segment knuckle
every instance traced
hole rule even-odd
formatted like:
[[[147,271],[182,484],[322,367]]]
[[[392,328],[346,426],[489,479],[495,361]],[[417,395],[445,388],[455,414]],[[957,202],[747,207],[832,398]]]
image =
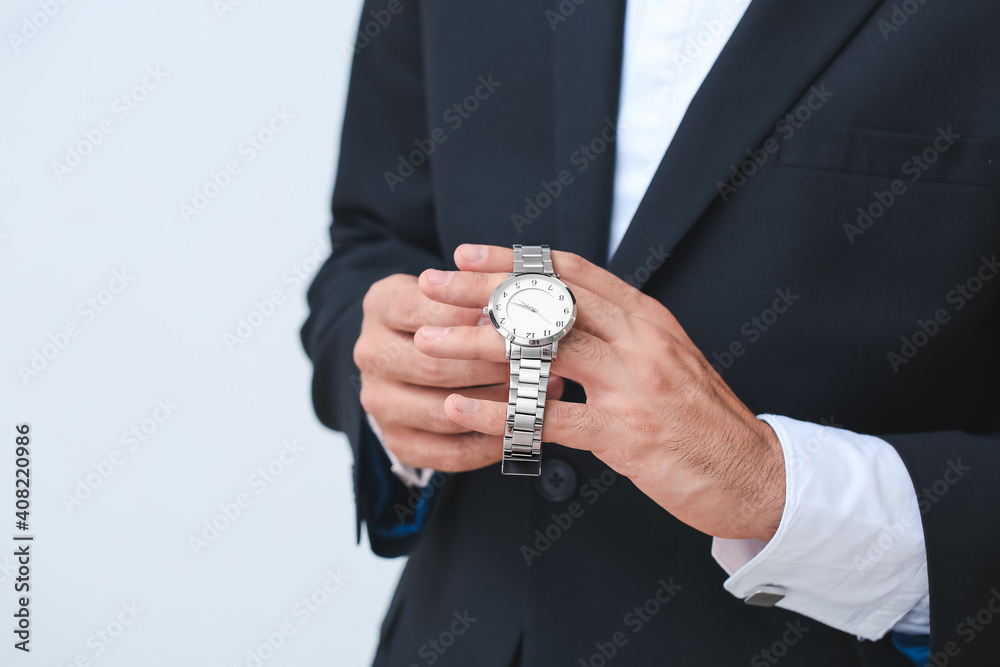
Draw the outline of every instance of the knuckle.
[[[437,467],[440,471],[452,473],[466,471],[469,466],[470,452],[469,448],[459,441],[442,454]]]
[[[446,378],[447,370],[446,361],[421,354],[419,358],[418,366],[420,378],[436,386]]]
[[[580,438],[587,442],[591,442],[597,439],[602,432],[604,419],[602,413],[596,410],[587,411],[582,406],[574,405],[564,411],[564,422],[575,437]]]
[[[579,355],[582,360],[592,365],[599,365],[606,360],[608,350],[594,339],[577,332],[571,331],[567,339],[575,353]]]
[[[408,458],[407,451],[408,440],[404,437],[399,437],[398,434],[391,430],[387,431],[383,430],[383,434],[385,446],[390,451],[405,464]]]
[[[370,357],[369,349],[366,341],[366,337],[361,335],[355,343],[352,354],[354,363],[359,370],[365,370],[368,364]]]
[[[363,377],[360,392],[360,401],[363,408],[367,413],[377,417],[377,413],[380,412],[381,401],[380,399],[382,392],[378,391],[373,387],[371,382],[365,382]]]
[[[373,283],[366,292],[362,300],[362,310],[365,315],[371,315],[375,313],[381,295],[385,290],[389,278],[383,278]]]
[[[443,406],[439,406],[436,410],[432,411],[427,417],[431,428],[440,433],[449,433],[457,431],[459,426],[449,418],[444,410]]]
[[[567,253],[563,259],[567,270],[575,272],[580,272],[586,268],[587,262],[583,257],[575,253]]]

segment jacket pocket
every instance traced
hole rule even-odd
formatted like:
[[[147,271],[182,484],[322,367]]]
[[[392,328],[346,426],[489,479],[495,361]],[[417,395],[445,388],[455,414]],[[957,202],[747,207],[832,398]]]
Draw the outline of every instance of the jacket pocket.
[[[973,139],[962,136],[950,127],[940,127],[935,135],[915,135],[838,126],[805,124],[783,140],[779,154],[779,165],[783,166],[879,176],[914,181],[990,186],[1000,183],[1000,141],[991,139]]]

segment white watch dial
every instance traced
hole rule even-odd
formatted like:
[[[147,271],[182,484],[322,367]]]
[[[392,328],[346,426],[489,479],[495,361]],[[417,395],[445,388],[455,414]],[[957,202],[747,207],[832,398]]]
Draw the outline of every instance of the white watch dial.
[[[522,274],[506,279],[496,290],[490,300],[490,315],[495,327],[506,337],[521,345],[543,345],[562,337],[574,323],[576,315],[575,297],[566,285],[556,278],[542,274]]]

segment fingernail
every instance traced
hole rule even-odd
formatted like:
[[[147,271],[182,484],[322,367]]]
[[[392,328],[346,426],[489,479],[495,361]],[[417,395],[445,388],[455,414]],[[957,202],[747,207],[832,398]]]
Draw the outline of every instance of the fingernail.
[[[450,327],[430,326],[422,326],[421,331],[424,338],[431,341],[437,340],[445,336],[450,331]]]
[[[437,285],[443,285],[448,283],[452,278],[453,273],[437,270],[432,270],[429,271],[427,276],[430,283]]]
[[[477,323],[477,326],[483,326],[491,323],[490,319],[489,317],[484,315],[480,317]]]
[[[463,246],[461,251],[463,256],[466,260],[474,263],[482,261],[487,258],[487,250],[486,246],[480,245],[469,244]]]
[[[452,400],[455,407],[462,413],[472,413],[477,411],[479,407],[479,400],[469,398],[459,395],[453,395]]]

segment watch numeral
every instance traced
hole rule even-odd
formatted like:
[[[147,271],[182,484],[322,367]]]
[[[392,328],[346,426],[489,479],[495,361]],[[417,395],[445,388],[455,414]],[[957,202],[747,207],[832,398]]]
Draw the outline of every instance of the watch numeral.
[[[504,324],[506,318],[500,318],[499,322],[500,324]]]
[[[531,282],[532,286],[537,285],[537,279],[532,279]]]
[[[515,284],[515,288],[518,289],[520,288],[520,282],[516,282]]]
[[[565,296],[564,294],[560,294],[558,299],[559,301],[563,301],[565,300]]]
[[[555,324],[557,327],[561,327],[564,325],[564,321],[556,321]]]
[[[553,289],[553,285],[549,284],[548,287],[548,291],[552,291]]]
[[[567,308],[564,309],[564,314],[569,314],[570,312],[571,311]]]
[[[548,336],[551,335],[551,330],[544,330],[543,333],[544,336]]]

